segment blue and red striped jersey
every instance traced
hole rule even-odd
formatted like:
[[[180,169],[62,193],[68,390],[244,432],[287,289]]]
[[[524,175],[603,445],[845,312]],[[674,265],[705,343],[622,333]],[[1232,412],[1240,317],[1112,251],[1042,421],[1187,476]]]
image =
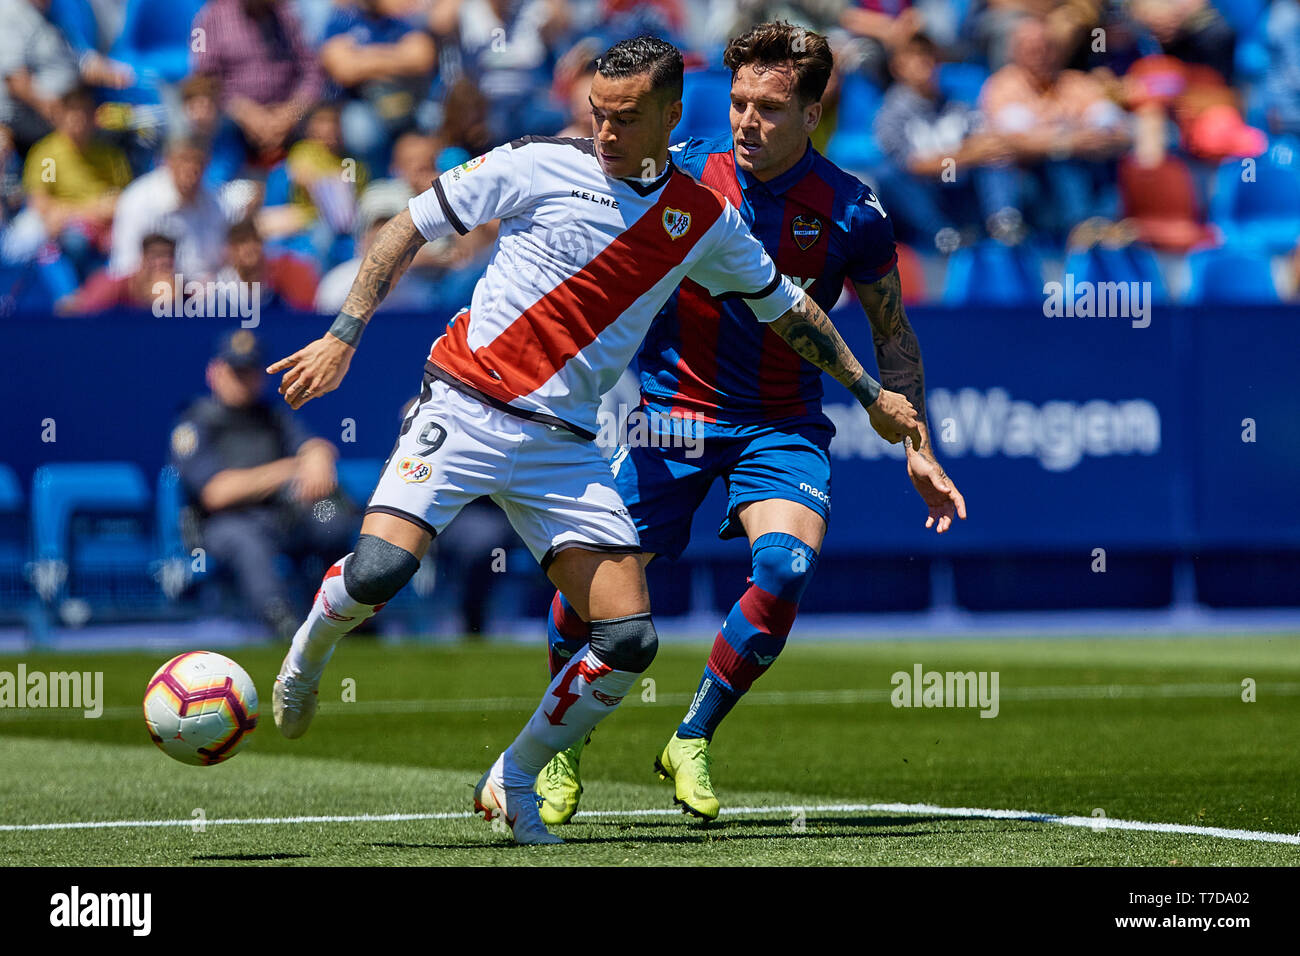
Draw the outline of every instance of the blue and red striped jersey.
[[[872,190],[855,177],[838,168],[809,145],[799,163],[771,181],[761,182],[736,166],[730,135],[706,140],[692,138],[671,149],[674,164],[721,194],[737,209],[782,273],[805,290],[827,313],[836,304],[847,280],[870,283],[885,277],[896,265],[892,224]],[[688,278],[660,310],[637,357],[643,401],[661,411],[729,424],[749,424],[792,417],[819,416],[822,394],[821,371],[797,355],[784,340],[754,316],[742,296],[713,296]]]

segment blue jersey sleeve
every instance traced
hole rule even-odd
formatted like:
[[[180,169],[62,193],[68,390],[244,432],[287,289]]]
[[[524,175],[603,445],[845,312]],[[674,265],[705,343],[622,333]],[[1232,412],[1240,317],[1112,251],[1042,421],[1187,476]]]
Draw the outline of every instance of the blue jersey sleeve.
[[[846,213],[851,251],[846,274],[854,283],[872,283],[881,279],[892,271],[897,262],[892,221],[883,205],[869,187],[862,185],[848,202]]]

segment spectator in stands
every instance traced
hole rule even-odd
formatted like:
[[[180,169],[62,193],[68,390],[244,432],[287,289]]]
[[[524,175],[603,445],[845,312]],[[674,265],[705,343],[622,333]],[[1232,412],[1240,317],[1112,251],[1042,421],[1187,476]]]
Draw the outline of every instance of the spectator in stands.
[[[393,217],[406,208],[407,201],[402,190],[371,190],[364,195],[359,209],[358,228],[360,233],[357,256],[337,266],[325,275],[318,286],[315,304],[316,313],[333,314],[341,310],[366,254],[379,230]],[[436,290],[418,275],[408,270],[385,298],[379,309],[396,311],[426,309],[434,299]]]
[[[215,76],[208,74],[196,74],[185,79],[179,87],[186,132],[204,139],[211,144],[209,161],[206,167],[203,182],[206,187],[215,193],[241,174],[245,160],[245,149],[242,135],[233,121],[221,112],[219,83]]]
[[[264,169],[281,159],[301,119],[322,94],[323,80],[316,57],[303,36],[290,4],[282,0],[210,0],[197,15],[194,28],[204,30],[205,44],[195,55],[195,73],[214,76],[220,83],[223,111],[235,121],[244,138],[249,160]]]
[[[22,180],[29,206],[17,216],[4,237],[3,256],[9,262],[25,262],[35,257],[45,243],[53,242],[83,280],[103,259],[108,250],[111,225],[119,195],[132,179],[126,154],[96,136],[93,95],[89,89],[78,85],[60,98],[55,131],[35,144],[28,153]]]
[[[244,609],[264,620],[283,640],[292,636],[300,618],[289,596],[313,593],[283,573],[276,556],[299,560],[313,555],[320,566],[317,576],[352,542],[356,531],[355,509],[338,491],[335,464],[338,452],[330,442],[311,435],[282,402],[264,399],[266,359],[252,331],[241,329],[223,336],[206,372],[211,395],[198,399],[183,413],[171,436],[171,456],[190,504],[198,515],[201,543],[216,566],[233,572]]]
[[[260,226],[266,236],[279,246],[329,262],[339,237],[350,237],[355,224],[358,196],[370,180],[369,166],[353,157],[344,156],[339,106],[322,102],[311,111],[303,139],[293,144],[284,162],[268,177],[264,208],[260,217]],[[335,263],[351,254],[351,242],[348,238],[344,255],[332,259]]]
[[[1204,65],[1213,68],[1228,82],[1232,82],[1234,67],[1235,35],[1231,27],[1207,0],[1129,0],[1130,15],[1153,35],[1163,52],[1188,64]]]
[[[162,294],[168,294],[170,301],[176,301],[182,290],[176,289],[175,239],[160,233],[150,233],[143,237],[138,268],[129,275],[114,276],[105,268],[91,276],[81,288],[55,305],[60,314],[88,314],[116,308],[147,308]]]
[[[874,122],[875,137],[886,157],[878,173],[880,190],[902,232],[913,232],[944,254],[954,251],[961,243],[961,230],[979,219],[974,180],[984,174],[984,167],[1009,161],[1012,153],[1001,135],[980,130],[980,115],[973,107],[945,98],[937,85],[937,48],[925,34],[917,34],[897,48],[890,60],[890,71],[895,81],[886,94]]]
[[[319,58],[324,71],[346,93],[342,113],[343,140],[348,152],[366,161],[375,170],[387,166],[389,145],[393,138],[417,125],[417,108],[426,95],[437,60],[437,48],[428,32],[409,21],[415,7],[414,0],[358,0],[337,9],[326,27]]]
[[[316,272],[310,263],[301,257],[287,253],[268,257],[261,237],[253,220],[244,220],[230,227],[226,243],[226,264],[217,276],[217,286],[232,295],[244,295],[246,302],[249,294],[236,291],[236,285],[257,290],[262,309],[287,308],[308,312],[312,309],[317,283]],[[226,315],[239,315],[237,308],[227,307]],[[239,306],[237,301],[228,304]]]
[[[564,125],[563,113],[549,100],[549,85],[552,51],[569,26],[569,11],[563,0],[436,0],[428,18],[431,32],[457,51],[461,72],[488,100],[487,118],[491,142],[501,142],[526,134],[552,134]]]
[[[133,273],[139,268],[141,241],[149,233],[162,232],[176,239],[176,263],[179,270],[188,279],[208,280],[221,268],[228,223],[217,200],[201,183],[208,156],[206,141],[194,136],[182,136],[169,141],[163,166],[131,182],[119,198],[113,225],[110,270],[117,277]]]
[[[1265,97],[1268,125],[1273,133],[1300,137],[1300,4],[1295,0],[1276,0],[1270,8],[1266,25],[1266,32],[1269,55],[1269,69],[1264,81]]]
[[[601,49],[597,44],[585,40],[578,43],[561,57],[555,69],[554,87],[557,100],[567,105],[567,124],[558,136],[585,138],[592,135],[591,103],[589,98],[591,83],[596,71],[595,58],[600,55]]]
[[[880,87],[886,86],[889,78],[888,62],[894,53],[913,38],[923,27],[923,17],[910,0],[852,0],[841,14],[840,24],[856,40],[851,53],[845,52],[849,62],[856,63],[856,68],[864,72]]]
[[[1061,64],[1078,61],[1082,67],[1090,54],[1091,30],[1102,22],[1103,8],[1108,5],[1100,0],[986,0],[978,11],[971,15],[972,23],[971,32],[989,67],[996,71],[1011,61],[1011,38],[1022,20],[1031,19],[1041,21],[1058,54]],[[1107,46],[1111,46],[1113,27],[1108,23]]]
[[[49,0],[0,0],[0,113],[0,124],[8,127],[18,150],[23,153],[34,143],[49,133],[57,120],[59,98],[79,83],[118,89],[128,86],[132,79],[128,71],[98,55],[78,57],[65,36],[48,18]]]
[[[1036,227],[1063,239],[1071,226],[1095,213],[1103,195],[1097,186],[1106,168],[1100,165],[1126,149],[1130,141],[1126,114],[1107,98],[1099,82],[1086,73],[1060,69],[1060,54],[1041,20],[1025,18],[1016,26],[1011,39],[1011,62],[988,78],[980,92],[979,104],[989,129],[1011,148],[1016,166],[990,167],[980,186],[981,200],[995,236],[1012,242],[1022,235],[1025,210],[1033,210]]]

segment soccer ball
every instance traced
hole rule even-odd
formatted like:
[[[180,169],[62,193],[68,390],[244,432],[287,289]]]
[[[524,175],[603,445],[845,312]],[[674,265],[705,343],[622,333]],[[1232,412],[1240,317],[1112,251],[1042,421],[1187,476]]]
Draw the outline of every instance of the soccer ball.
[[[207,766],[222,762],[237,753],[257,725],[259,704],[256,688],[251,678],[237,663],[221,654],[205,651],[194,651],[178,655],[159,668],[148,683],[143,703],[145,721],[153,741],[169,756],[184,763]]]

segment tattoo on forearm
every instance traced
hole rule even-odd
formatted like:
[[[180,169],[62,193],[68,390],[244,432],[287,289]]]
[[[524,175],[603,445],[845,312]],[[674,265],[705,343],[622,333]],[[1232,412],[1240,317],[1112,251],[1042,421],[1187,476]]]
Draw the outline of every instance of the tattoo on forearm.
[[[887,388],[905,395],[916,410],[920,421],[926,421],[924,372],[919,341],[904,311],[899,274],[895,267],[887,276],[869,285],[857,285],[861,300],[871,325],[873,342],[882,383]]]
[[[390,290],[405,272],[425,241],[416,229],[408,212],[404,210],[382,227],[367,253],[341,311],[364,321],[368,321]]]
[[[853,391],[864,377],[864,370],[823,310],[806,294],[799,304],[771,324],[772,329],[786,341],[802,358],[826,372],[846,387]]]

